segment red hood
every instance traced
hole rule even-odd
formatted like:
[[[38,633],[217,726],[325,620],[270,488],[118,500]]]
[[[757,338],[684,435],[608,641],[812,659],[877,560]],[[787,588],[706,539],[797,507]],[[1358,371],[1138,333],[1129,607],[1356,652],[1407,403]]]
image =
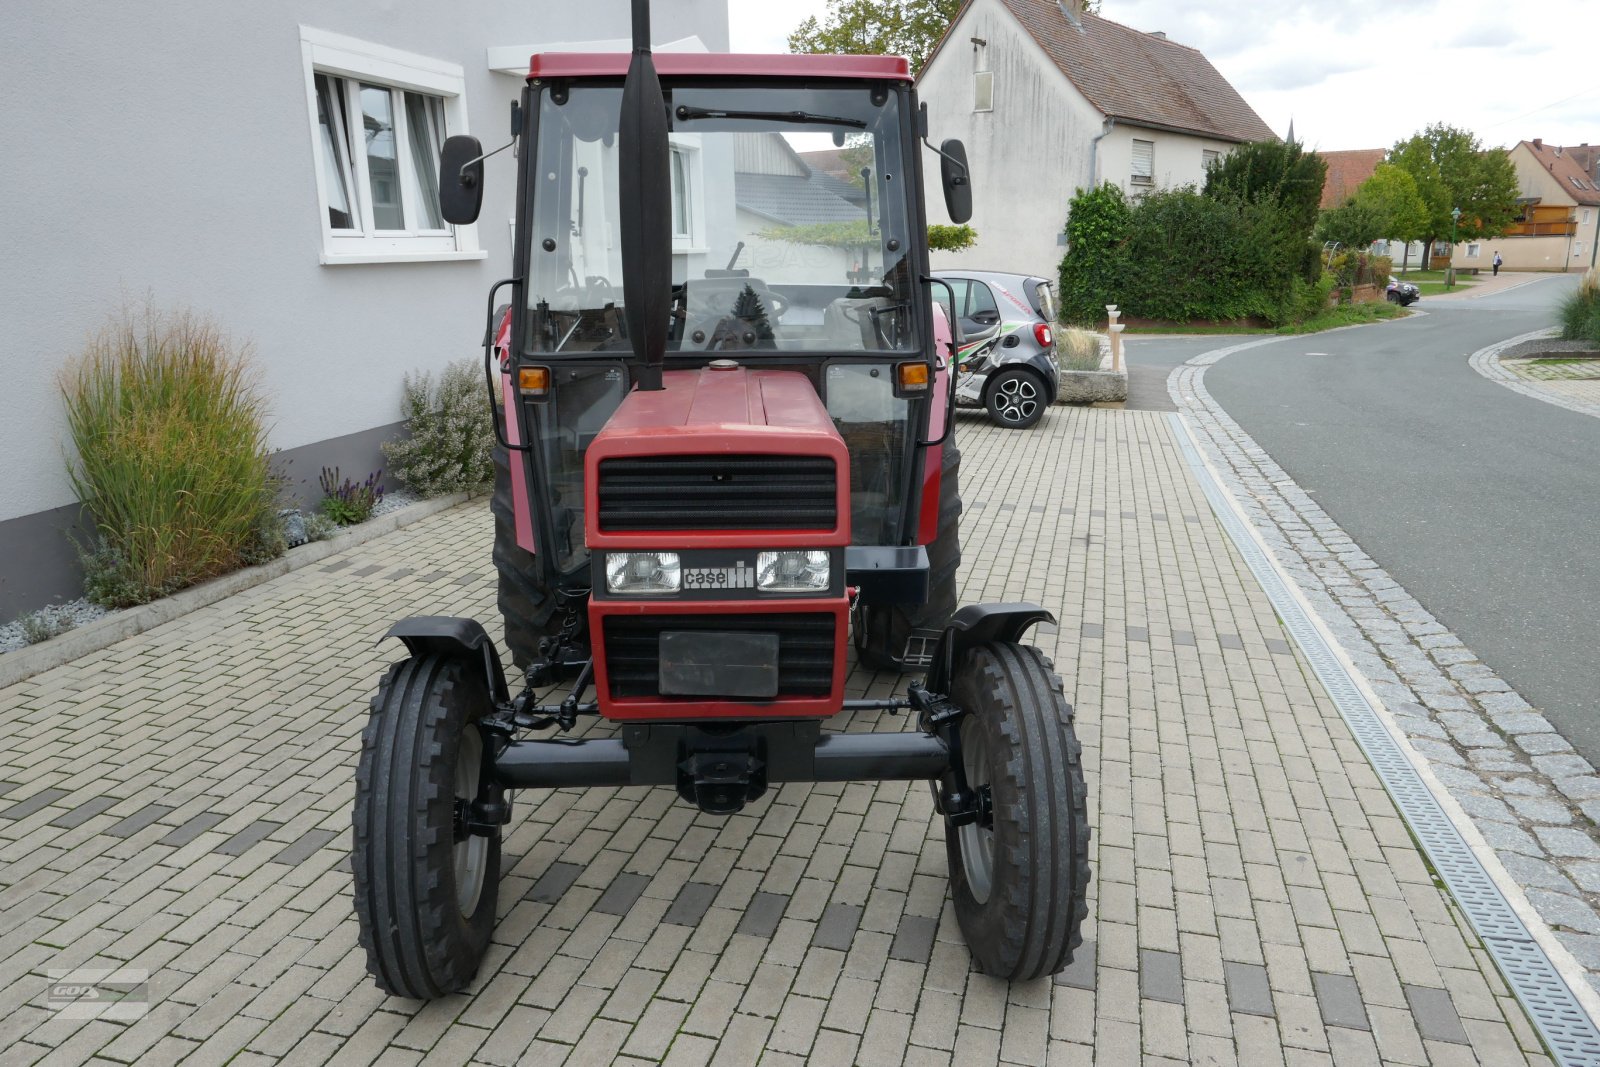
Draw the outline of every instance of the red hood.
[[[773,452],[844,455],[844,445],[809,379],[797,371],[739,368],[665,372],[662,391],[630,392],[595,440],[590,453],[613,456],[675,452]]]

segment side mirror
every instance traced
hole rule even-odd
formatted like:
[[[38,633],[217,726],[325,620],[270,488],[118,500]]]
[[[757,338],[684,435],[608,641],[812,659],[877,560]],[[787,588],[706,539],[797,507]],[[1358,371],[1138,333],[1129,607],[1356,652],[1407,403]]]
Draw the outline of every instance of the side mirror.
[[[947,212],[952,222],[959,225],[969,221],[972,214],[972,196],[969,166],[963,143],[957,139],[947,139],[940,146],[941,165],[941,175]]]
[[[445,220],[453,224],[470,224],[478,219],[482,204],[484,175],[483,150],[478,139],[467,134],[448,137],[441,149],[438,185],[441,211]]]

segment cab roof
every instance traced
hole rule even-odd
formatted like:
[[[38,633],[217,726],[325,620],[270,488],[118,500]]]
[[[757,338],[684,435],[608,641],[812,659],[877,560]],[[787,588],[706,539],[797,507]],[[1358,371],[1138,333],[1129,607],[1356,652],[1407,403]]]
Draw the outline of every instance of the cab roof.
[[[799,54],[733,54],[682,52],[654,52],[651,58],[660,77],[713,76],[867,79],[911,82],[912,78],[908,60],[904,57],[871,55],[852,56]],[[567,53],[535,53],[531,58],[528,78],[562,78],[625,77],[631,57],[630,53]]]

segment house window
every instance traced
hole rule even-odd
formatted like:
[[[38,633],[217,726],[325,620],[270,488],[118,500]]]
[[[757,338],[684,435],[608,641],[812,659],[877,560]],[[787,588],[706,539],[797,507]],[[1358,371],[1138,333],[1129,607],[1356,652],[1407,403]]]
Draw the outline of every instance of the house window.
[[[1220,157],[1220,152],[1216,150],[1202,150],[1202,158],[1203,170],[1208,171],[1217,162]]]
[[[301,39],[311,116],[315,182],[322,225],[322,262],[332,264],[484,257],[476,246],[475,226],[452,227],[443,220],[439,207],[438,154],[447,134],[465,131],[464,79],[459,66],[302,26]]]
[[[992,71],[977,71],[974,76],[974,111],[993,111],[993,92],[994,76]]]
[[[1135,185],[1153,185],[1153,155],[1154,145],[1152,141],[1133,139],[1132,147],[1131,183]]]
[[[1587,207],[1581,210],[1581,222],[1584,224],[1588,224],[1590,220],[1590,211]]]
[[[690,198],[689,160],[687,150],[674,146],[671,151],[672,221],[672,233],[675,240],[687,241],[691,237],[692,212]]]
[[[1468,243],[1466,250],[1466,258],[1473,259],[1478,258],[1480,254],[1480,243]]]

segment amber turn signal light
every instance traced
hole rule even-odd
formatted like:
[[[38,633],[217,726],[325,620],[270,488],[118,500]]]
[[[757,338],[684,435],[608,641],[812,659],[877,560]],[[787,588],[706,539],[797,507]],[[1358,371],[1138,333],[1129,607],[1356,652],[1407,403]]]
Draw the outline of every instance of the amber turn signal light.
[[[930,386],[932,377],[931,365],[923,362],[904,362],[896,365],[897,385],[901,393],[926,391]]]
[[[547,367],[537,366],[525,366],[518,369],[518,380],[519,390],[522,395],[528,397],[543,397],[548,394],[550,381],[550,372]]]

